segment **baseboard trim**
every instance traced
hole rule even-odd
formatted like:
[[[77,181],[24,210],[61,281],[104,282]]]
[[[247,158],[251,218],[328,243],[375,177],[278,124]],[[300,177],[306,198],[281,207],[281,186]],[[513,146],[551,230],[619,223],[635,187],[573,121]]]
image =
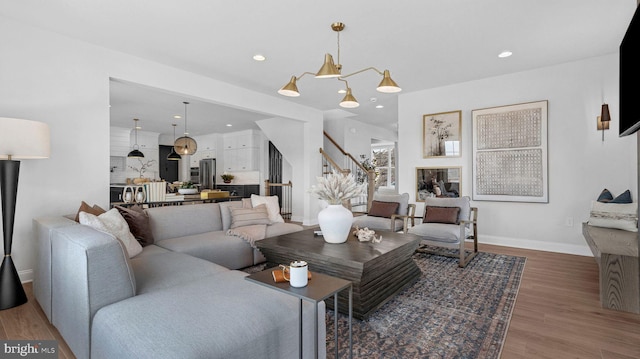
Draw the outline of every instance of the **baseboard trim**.
[[[487,244],[510,247],[543,251],[559,253],[593,257],[593,254],[586,243],[583,245],[579,245],[559,243],[555,243],[523,239],[484,235],[485,236],[479,235],[478,238],[479,243]]]
[[[22,270],[18,272],[19,277],[22,283],[25,283],[32,282],[34,277],[34,273],[33,269],[29,269],[25,270]]]

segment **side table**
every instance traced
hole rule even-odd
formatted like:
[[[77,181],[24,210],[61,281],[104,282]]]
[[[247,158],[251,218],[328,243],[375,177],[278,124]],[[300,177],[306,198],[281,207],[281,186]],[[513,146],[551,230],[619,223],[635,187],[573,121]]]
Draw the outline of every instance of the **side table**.
[[[305,287],[297,288],[290,286],[289,282],[276,283],[273,278],[272,273],[273,270],[281,270],[277,267],[273,267],[250,275],[244,278],[250,281],[299,298],[299,355],[301,359],[303,355],[302,346],[302,323],[303,319],[302,314],[302,301],[305,300],[313,303],[314,309],[314,357],[317,359],[318,351],[318,303],[328,298],[333,295],[334,299],[334,309],[335,357],[338,358],[338,293],[349,288],[349,309],[348,313],[349,339],[349,358],[352,359],[352,296],[353,290],[351,282],[346,280],[330,276],[320,273],[312,272],[312,278]]]

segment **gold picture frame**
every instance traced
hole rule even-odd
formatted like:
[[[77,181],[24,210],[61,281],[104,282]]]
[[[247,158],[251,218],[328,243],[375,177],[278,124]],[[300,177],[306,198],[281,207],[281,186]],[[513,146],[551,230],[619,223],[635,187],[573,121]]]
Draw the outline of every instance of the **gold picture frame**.
[[[441,166],[437,167],[416,167],[416,202],[424,202],[426,198],[435,197],[441,197],[456,198],[461,196],[462,166]]]
[[[423,115],[423,158],[461,157],[461,110]]]

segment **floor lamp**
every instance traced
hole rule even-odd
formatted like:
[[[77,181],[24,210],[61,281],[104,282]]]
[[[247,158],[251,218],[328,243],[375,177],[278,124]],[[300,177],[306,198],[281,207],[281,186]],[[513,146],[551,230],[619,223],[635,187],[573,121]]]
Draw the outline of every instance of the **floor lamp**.
[[[0,310],[12,308],[27,303],[27,298],[11,255],[11,251],[19,175],[20,159],[33,159],[48,158],[50,151],[50,138],[48,125],[41,122],[26,120],[0,117],[0,191],[3,223],[4,256],[0,270]]]

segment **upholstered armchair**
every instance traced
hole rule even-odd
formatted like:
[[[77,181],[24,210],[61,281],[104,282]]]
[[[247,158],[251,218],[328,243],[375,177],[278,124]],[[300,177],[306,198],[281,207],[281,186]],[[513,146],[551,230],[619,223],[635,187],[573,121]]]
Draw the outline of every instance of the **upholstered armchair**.
[[[414,225],[415,208],[415,204],[409,204],[409,193],[397,194],[389,194],[375,193],[373,199],[371,207],[366,215],[354,217],[353,226],[357,226],[360,228],[368,228],[374,230],[398,231],[401,230],[406,234],[409,227],[409,220]]]
[[[477,208],[470,206],[470,200],[469,196],[454,198],[425,198],[425,212],[422,219],[422,223],[411,227],[407,232],[422,237],[421,245],[416,251],[435,254],[458,258],[459,267],[464,267],[478,253],[477,232]],[[467,256],[465,249],[465,239],[473,239],[473,251]],[[434,247],[440,247],[458,249],[457,253],[453,254],[449,252],[430,249]]]

